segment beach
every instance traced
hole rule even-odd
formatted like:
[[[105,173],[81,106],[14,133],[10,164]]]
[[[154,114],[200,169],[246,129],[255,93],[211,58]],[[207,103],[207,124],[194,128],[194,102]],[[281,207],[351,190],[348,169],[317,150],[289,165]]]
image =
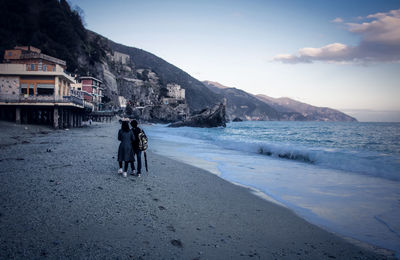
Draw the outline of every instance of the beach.
[[[125,178],[117,174],[118,123],[98,123],[69,130],[53,130],[42,126],[20,125],[0,121],[0,191],[0,259],[72,258],[171,259],[335,259],[382,259],[395,258],[388,251],[370,246],[353,243],[307,222],[288,209],[254,195],[250,189],[232,184],[204,170],[176,161],[155,153],[149,148],[148,154],[149,172],[143,172],[142,177],[129,176]]]

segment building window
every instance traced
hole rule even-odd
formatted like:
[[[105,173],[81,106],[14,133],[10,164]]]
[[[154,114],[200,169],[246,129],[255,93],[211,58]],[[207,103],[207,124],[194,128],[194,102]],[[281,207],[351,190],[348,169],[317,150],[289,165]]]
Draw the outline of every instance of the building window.
[[[12,51],[8,52],[8,56],[12,56],[12,52],[10,52]]]
[[[52,88],[37,88],[37,95],[53,95],[54,93],[54,89]]]
[[[27,84],[21,84],[20,87],[21,92],[19,93],[23,94],[27,94]]]
[[[30,65],[30,70],[33,71],[35,70],[35,65],[33,64]]]
[[[47,71],[47,65],[43,65],[43,71]]]
[[[33,84],[29,84],[29,95],[32,96],[35,94],[34,85]]]
[[[54,90],[55,86],[51,84],[37,84],[36,91],[37,95],[52,95],[54,94]]]

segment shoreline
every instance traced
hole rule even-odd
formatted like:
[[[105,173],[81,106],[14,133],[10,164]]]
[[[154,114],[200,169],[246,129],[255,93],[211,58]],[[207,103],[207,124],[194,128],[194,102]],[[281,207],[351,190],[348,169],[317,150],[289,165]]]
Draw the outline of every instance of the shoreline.
[[[236,182],[230,181],[225,179],[218,173],[211,172],[210,169],[203,168],[195,164],[191,164],[190,162],[185,162],[184,160],[180,160],[174,157],[170,157],[166,156],[168,158],[175,161],[179,161],[181,163],[190,165],[194,167],[199,168],[227,182],[227,183],[235,185],[246,190],[250,193],[259,198],[265,201],[286,209],[288,210],[298,217],[306,221],[312,225],[314,225],[324,230],[349,242],[350,243],[375,253],[389,257],[396,255],[396,253],[389,249],[381,247],[365,242],[353,237],[344,235],[334,231],[322,225],[319,225],[315,223],[310,222],[306,217],[302,216],[286,205],[277,200],[265,193],[255,187],[247,186],[243,184]],[[154,152],[159,155],[162,156],[159,152]]]
[[[257,129],[264,127],[268,129],[268,124],[254,122],[243,125],[229,125],[226,130],[208,130],[189,128],[168,130],[163,126],[157,126],[146,128],[153,141],[152,147],[157,151],[169,157],[207,170],[232,183],[238,183],[258,190],[289,208],[302,218],[309,222],[333,233],[369,244],[379,248],[384,248],[399,255],[398,216],[399,216],[398,197],[399,182],[373,176],[356,174],[350,171],[332,169],[327,167],[282,159],[276,159],[254,153],[257,147],[268,146],[268,140],[260,136],[261,145],[252,138],[241,140],[239,136],[234,140],[236,134],[250,124]],[[293,129],[301,131],[302,126]],[[226,140],[233,141],[230,146]],[[350,155],[344,162],[351,160]],[[334,158],[333,162],[342,162]],[[278,127],[289,127],[285,124]],[[272,128],[272,132],[276,132],[276,128]]]
[[[144,172],[141,178],[116,176],[117,163],[115,158],[118,144],[114,124],[100,123],[84,128],[61,130],[35,131],[31,125],[13,127],[12,123],[0,123],[2,140],[11,140],[5,147],[1,140],[0,167],[2,196],[0,207],[0,232],[2,236],[0,244],[0,256],[20,258],[56,257],[61,258],[79,257],[96,258],[113,257],[153,259],[169,258],[176,259],[218,259],[227,258],[238,259],[254,257],[260,259],[273,258],[320,259],[357,257],[361,259],[386,259],[395,256],[382,252],[372,252],[370,248],[359,247],[330,232],[309,223],[291,211],[255,195],[251,189],[233,184],[209,172],[154,153],[149,150],[149,174]],[[25,127],[32,128],[33,132],[25,131]]]

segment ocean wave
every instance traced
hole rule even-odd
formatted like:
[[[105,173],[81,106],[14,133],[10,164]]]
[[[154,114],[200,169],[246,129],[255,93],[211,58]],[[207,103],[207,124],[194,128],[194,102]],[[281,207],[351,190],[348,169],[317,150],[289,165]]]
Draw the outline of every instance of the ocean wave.
[[[194,145],[199,143],[219,147],[219,149],[228,149],[277,159],[304,163],[331,169],[383,178],[391,180],[400,181],[400,160],[397,155],[376,151],[370,151],[348,147],[334,147],[338,145],[329,145],[326,138],[321,141],[320,137],[322,134],[314,138],[304,135],[299,136],[303,140],[308,138],[315,141],[309,145],[301,144],[297,141],[292,139],[287,141],[277,140],[265,140],[272,135],[265,137],[257,131],[249,131],[246,129],[200,129],[188,128],[172,129],[161,127],[153,133],[166,141],[170,140],[174,142]]]
[[[304,162],[314,164],[315,162],[315,161],[311,159],[308,155],[295,153],[291,151],[292,152],[282,152],[275,154],[271,150],[267,150],[264,148],[260,147],[258,150],[258,153],[261,154],[269,156],[273,156],[275,155],[279,157],[280,158],[287,159]]]
[[[214,143],[222,148],[257,154],[281,159],[295,161],[315,165],[332,169],[345,171],[393,180],[400,181],[399,168],[400,164],[394,157],[386,154],[380,154],[371,152],[353,151],[319,147],[308,147],[282,143],[252,142],[244,142],[228,140],[214,140]]]

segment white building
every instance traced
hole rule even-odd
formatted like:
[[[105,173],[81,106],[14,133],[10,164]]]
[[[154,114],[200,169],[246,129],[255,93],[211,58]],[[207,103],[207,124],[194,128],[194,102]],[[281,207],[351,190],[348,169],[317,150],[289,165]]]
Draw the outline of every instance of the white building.
[[[115,62],[118,62],[125,65],[125,64],[129,63],[130,59],[130,56],[126,54],[120,52],[114,51],[114,54],[112,56],[110,55],[111,60]]]
[[[168,97],[177,99],[178,100],[184,100],[185,98],[185,89],[182,89],[180,85],[176,84],[167,84],[166,88],[168,89]]]

